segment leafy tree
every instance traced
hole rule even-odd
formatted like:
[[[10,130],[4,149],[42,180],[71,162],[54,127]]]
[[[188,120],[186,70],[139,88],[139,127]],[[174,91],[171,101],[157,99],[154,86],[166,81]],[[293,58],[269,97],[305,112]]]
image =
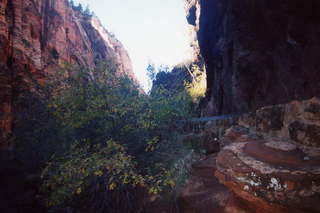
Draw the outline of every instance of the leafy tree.
[[[29,110],[18,119],[17,140],[21,142],[19,145],[22,152],[36,153],[34,159],[38,157],[39,165],[45,165],[42,174],[43,183],[42,190],[46,204],[50,211],[56,211],[67,206],[71,207],[80,212],[103,212],[112,209],[116,212],[132,212],[132,205],[138,212],[139,206],[135,198],[136,192],[143,191],[144,196],[172,191],[181,180],[181,159],[185,159],[191,152],[183,147],[180,138],[178,121],[188,118],[190,111],[190,97],[185,93],[174,93],[162,87],[158,88],[157,93],[149,96],[140,93],[136,84],[126,76],[118,76],[117,67],[111,62],[105,62],[98,65],[94,71],[80,67],[68,66],[54,75],[46,86],[40,88],[41,92],[22,95],[20,100],[24,103],[30,103]]]
[[[183,82],[187,73],[183,68],[169,73],[166,65],[156,69],[152,64],[148,67],[149,77],[153,79],[154,86],[151,95],[141,94],[135,84],[129,77],[118,74],[116,65],[110,60],[97,65],[96,69],[92,70],[75,66],[67,66],[54,74],[47,85],[43,87],[35,84],[36,92],[28,93],[21,93],[17,101],[17,105],[26,110],[22,110],[17,119],[15,126],[18,155],[21,162],[32,164],[31,167],[44,168],[42,172],[42,194],[49,211],[57,212],[66,207],[70,207],[77,212],[138,212],[141,207],[135,198],[143,196],[166,194],[178,189],[183,183],[188,173],[188,167],[192,159],[193,152],[182,144],[179,121],[187,119],[193,112],[193,103],[198,101],[204,91],[202,84],[205,78],[197,67],[190,68],[193,75],[193,81]],[[177,82],[182,84],[177,87],[172,85]]]
[[[183,63],[176,65],[169,73],[169,67],[161,65],[154,73],[156,73],[151,90],[150,91],[151,96],[158,94],[157,90],[160,88],[170,91],[174,94],[177,95],[186,93],[186,97],[187,96],[192,99],[191,103],[193,110],[192,110],[194,115],[197,116],[200,111],[198,107],[201,100],[205,96],[206,88],[206,75],[204,69],[201,65],[189,63]]]

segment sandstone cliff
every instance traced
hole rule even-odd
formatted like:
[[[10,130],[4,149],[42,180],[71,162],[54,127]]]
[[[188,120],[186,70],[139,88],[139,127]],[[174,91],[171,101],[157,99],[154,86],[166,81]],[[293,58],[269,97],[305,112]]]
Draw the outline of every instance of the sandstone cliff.
[[[300,0],[285,0],[281,1],[271,0],[186,0],[187,19],[193,30],[195,49],[203,58],[206,66],[208,88],[203,109],[203,115],[212,115],[231,114],[232,122],[227,122],[228,115],[196,119],[196,127],[200,123],[204,128],[199,135],[205,138],[207,152],[214,153],[194,165],[193,173],[181,195],[182,208],[187,206],[183,212],[210,212],[215,210],[219,212],[264,213],[288,213],[319,212],[320,192],[320,125],[319,121],[320,103],[320,83],[318,52],[320,48],[320,2],[315,0],[304,2]],[[218,140],[209,139],[212,134]],[[218,147],[210,151],[209,147]],[[198,139],[197,144],[205,139]]]
[[[40,83],[44,82],[47,74],[55,72],[56,68],[66,63],[74,63],[88,67],[93,68],[99,60],[105,60],[110,58],[114,58],[119,68],[119,73],[125,73],[134,78],[130,59],[126,51],[120,42],[102,26],[99,20],[95,17],[90,17],[72,9],[67,0],[2,0],[0,3],[0,115],[0,144],[6,143],[5,139],[12,131],[13,108],[12,101],[20,88],[27,87],[30,75]]]
[[[259,1],[249,0],[187,0],[188,22],[194,29],[200,49],[198,49],[205,61],[208,79],[207,100],[205,114],[210,115],[239,113],[256,109],[263,106],[284,103],[297,99],[307,99],[320,94],[320,82],[318,53],[320,46],[320,2],[316,0],[305,1],[297,0],[286,0],[282,1],[272,0],[263,0]]]

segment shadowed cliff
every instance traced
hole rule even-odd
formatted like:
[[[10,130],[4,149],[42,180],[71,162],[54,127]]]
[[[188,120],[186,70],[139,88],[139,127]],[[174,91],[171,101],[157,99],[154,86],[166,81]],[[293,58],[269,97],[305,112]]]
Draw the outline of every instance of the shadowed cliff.
[[[318,51],[320,47],[320,17],[319,13],[320,7],[320,2],[315,0],[305,2],[298,0],[286,0],[282,1],[270,0],[257,1],[249,0],[243,0],[239,1],[231,0],[224,1],[220,0],[189,0],[186,5],[189,23],[194,29],[199,46],[198,50],[206,63],[208,81],[205,114],[210,115],[239,113],[254,110],[263,106],[285,103],[291,100],[301,100],[318,96],[320,91],[319,78],[320,63],[318,59]]]

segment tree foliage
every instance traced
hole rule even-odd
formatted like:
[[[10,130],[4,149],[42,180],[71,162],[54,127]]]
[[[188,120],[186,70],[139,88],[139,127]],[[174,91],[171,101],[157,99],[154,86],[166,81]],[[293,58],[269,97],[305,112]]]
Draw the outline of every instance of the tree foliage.
[[[114,205],[114,199],[126,200],[127,204],[136,202],[133,198],[128,200],[129,194],[140,189],[147,193],[156,195],[173,189],[176,185],[182,168],[177,164],[191,151],[183,147],[180,140],[178,121],[186,119],[190,114],[192,98],[185,92],[177,93],[161,87],[151,96],[140,93],[134,82],[126,76],[121,76],[116,72],[117,68],[111,61],[100,64],[94,71],[80,67],[68,67],[55,74],[42,92],[48,98],[38,97],[41,102],[31,102],[40,105],[34,113],[30,112],[31,106],[28,113],[20,118],[25,123],[18,128],[21,144],[21,150],[27,150],[26,145],[35,148],[30,152],[38,152],[40,163],[44,168],[42,175],[43,182],[42,190],[47,207],[53,211],[69,206],[79,207],[79,201],[75,206],[74,201],[81,199],[83,205],[90,203],[93,209],[85,209],[94,212],[103,211],[111,207],[106,204]],[[127,212],[128,206],[119,204],[114,212]],[[36,129],[29,128],[30,122],[35,122]],[[22,101],[32,100],[26,94]],[[43,113],[39,118],[39,112]],[[100,203],[96,205],[92,203]]]
[[[186,93],[186,96],[192,99],[193,107],[194,107],[193,112],[198,114],[199,110],[198,107],[201,100],[205,97],[206,87],[206,75],[205,68],[199,64],[187,63],[182,63],[176,66],[169,73],[169,68],[165,66],[161,66],[158,68],[156,68],[153,63],[148,65],[147,70],[148,75],[152,77],[152,87],[150,91],[151,96],[158,94],[157,90],[164,90],[169,91],[177,96]]]
[[[82,14],[88,17],[90,17],[94,16],[94,12],[90,10],[89,6],[87,5],[84,9],[83,7],[81,3],[80,2],[77,6],[73,0],[68,1],[68,0],[66,1],[70,3],[69,4],[73,10],[81,12]]]

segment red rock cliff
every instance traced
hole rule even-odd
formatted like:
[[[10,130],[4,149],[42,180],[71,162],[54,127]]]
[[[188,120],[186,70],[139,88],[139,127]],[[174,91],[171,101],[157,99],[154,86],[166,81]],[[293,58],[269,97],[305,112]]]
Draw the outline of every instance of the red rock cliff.
[[[28,85],[28,76],[30,75],[41,83],[45,80],[46,74],[55,72],[56,68],[62,65],[66,62],[71,63],[75,63],[93,68],[97,61],[110,58],[114,58],[119,68],[119,73],[125,73],[134,78],[130,59],[126,51],[120,42],[102,26],[99,20],[95,17],[88,17],[77,11],[73,10],[67,1],[63,0],[1,0],[0,3],[0,144],[6,144],[6,136],[10,135],[12,128],[12,114],[14,110],[12,106],[12,99],[16,95],[17,89]]]
[[[320,63],[319,59],[320,39],[320,1],[316,0],[303,1],[299,0],[261,0],[257,1],[251,0],[187,0],[188,23],[193,26],[199,43],[199,50],[205,62],[206,66],[208,81],[206,112],[207,115],[228,114],[236,114],[248,111],[252,111],[263,106],[285,103],[294,100],[304,100],[320,95],[320,77],[319,73]]]

